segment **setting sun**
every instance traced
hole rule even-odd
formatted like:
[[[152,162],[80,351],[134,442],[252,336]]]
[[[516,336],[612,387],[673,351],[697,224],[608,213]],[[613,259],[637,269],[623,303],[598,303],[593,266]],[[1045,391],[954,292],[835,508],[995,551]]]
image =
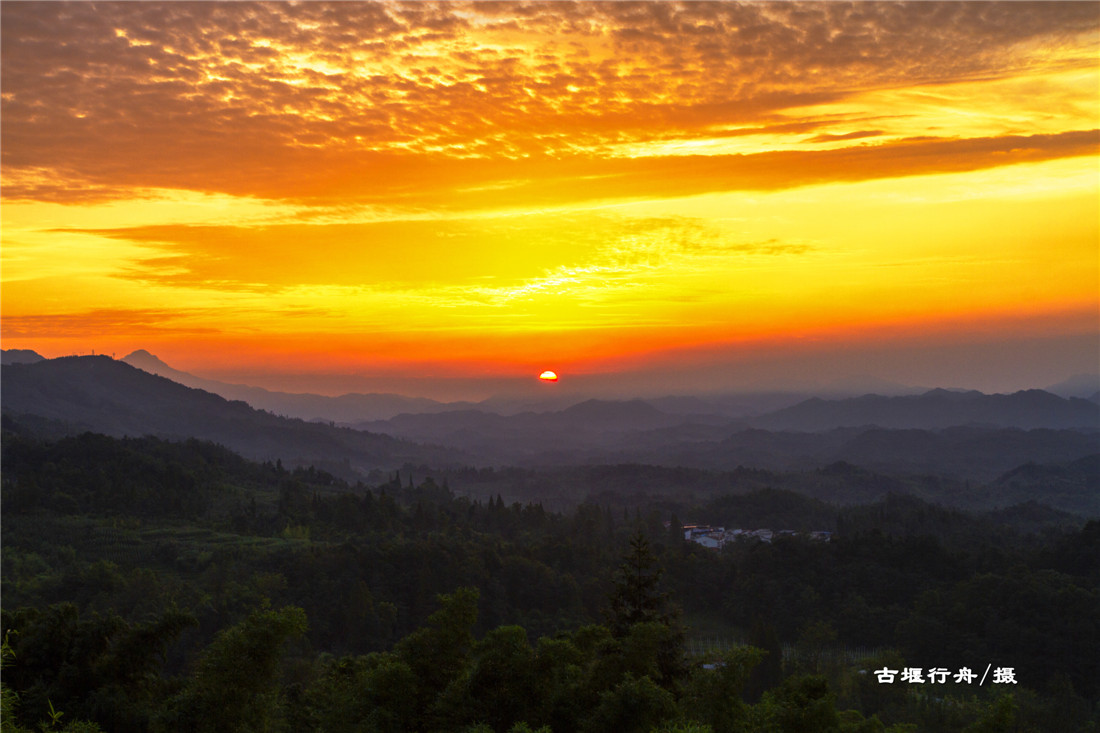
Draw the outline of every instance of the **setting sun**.
[[[185,370],[259,385],[314,374],[314,391],[347,389],[328,377],[357,374],[360,391],[392,376],[472,375],[499,378],[538,371],[540,355],[551,353],[577,376],[637,370],[658,386],[676,369],[696,388],[708,372],[717,386],[807,378],[823,381],[870,370],[893,380],[934,381],[924,364],[964,370],[950,375],[959,386],[994,386],[991,378],[1019,379],[1017,357],[982,366],[953,348],[974,336],[1046,358],[1051,380],[1095,368],[1098,297],[1098,17],[1094,3],[448,3],[30,3],[3,3],[3,126],[2,335],[5,345],[55,356],[93,349],[110,353],[146,348]],[[887,364],[877,355],[884,348],[910,348],[925,360]],[[830,362],[809,356],[808,348],[844,355]],[[1064,340],[1057,357],[1044,340]]]
[[[539,375],[539,379],[543,381],[552,382],[558,381],[558,376],[555,372],[550,370],[546,370]]]

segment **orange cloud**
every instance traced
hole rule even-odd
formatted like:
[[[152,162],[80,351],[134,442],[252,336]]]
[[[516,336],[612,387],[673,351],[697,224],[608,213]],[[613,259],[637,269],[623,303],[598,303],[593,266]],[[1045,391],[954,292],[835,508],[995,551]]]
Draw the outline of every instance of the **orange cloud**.
[[[441,358],[540,362],[545,348],[574,358],[625,359],[648,350],[840,332],[979,316],[1008,323],[1016,312],[1086,312],[1097,303],[1097,96],[1100,17],[1091,3],[547,2],[521,3],[7,3],[1,3],[4,338],[181,338],[191,353],[289,359],[296,348],[347,364],[372,356],[362,344],[405,352],[410,364]]]
[[[84,340],[94,336],[105,339],[120,336],[141,338],[169,335],[207,335],[216,333],[217,329],[207,326],[181,325],[180,321],[193,316],[194,312],[179,310],[96,309],[84,312],[42,315],[6,315],[3,320],[4,338],[9,339],[43,339],[47,340],[73,338]]]
[[[518,178],[550,178],[590,174],[606,145],[729,134],[728,128],[818,129],[818,140],[845,141],[867,136],[861,132],[831,130],[838,118],[792,119],[788,112],[840,101],[869,90],[1005,77],[1018,73],[1020,58],[1031,52],[1030,68],[1095,68],[1097,17],[1087,4],[862,3],[852,7],[829,4],[614,3],[463,4],[251,3],[210,6],[157,3],[95,5],[5,4],[3,8],[3,156],[8,196],[65,200],[152,186],[281,198],[391,197],[417,205],[424,187],[444,197],[457,187]],[[1059,50],[1048,58],[1033,55],[1037,38]],[[776,173],[768,185],[799,185],[799,177]],[[1023,127],[997,146],[1004,148],[1029,132]],[[959,152],[948,134],[946,155]],[[869,160],[871,178],[881,166]]]

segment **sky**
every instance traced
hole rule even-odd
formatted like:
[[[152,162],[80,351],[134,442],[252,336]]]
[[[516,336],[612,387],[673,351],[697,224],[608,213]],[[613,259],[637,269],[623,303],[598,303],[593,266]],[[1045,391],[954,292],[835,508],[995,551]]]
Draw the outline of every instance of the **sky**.
[[[997,391],[1044,386],[1077,373],[1097,373],[1100,349],[1100,5],[1094,2],[734,3],[683,2],[365,3],[5,2],[0,5],[0,337],[4,348],[31,348],[46,356],[148,350],[180,370],[227,381],[330,394],[391,387],[441,398],[479,398],[517,379],[551,390],[582,383],[641,394],[809,386],[863,378]],[[557,371],[559,383],[537,385],[544,369]]]

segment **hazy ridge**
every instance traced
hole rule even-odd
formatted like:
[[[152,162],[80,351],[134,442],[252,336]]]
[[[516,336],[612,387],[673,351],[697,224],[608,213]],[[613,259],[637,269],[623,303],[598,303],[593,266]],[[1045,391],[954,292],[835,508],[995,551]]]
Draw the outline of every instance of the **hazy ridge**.
[[[267,461],[281,460],[289,465],[317,465],[340,475],[352,476],[413,461],[448,465],[460,459],[456,453],[404,441],[390,436],[277,416],[254,408],[242,401],[230,401],[204,390],[188,387],[104,356],[80,356],[4,366],[2,372],[3,412],[49,419],[63,432],[97,432],[115,436],[154,436],[171,439],[199,438],[218,443],[253,459]]]
[[[169,439],[199,438],[219,443],[252,459],[316,466],[353,480],[410,466],[451,472],[464,468],[516,466],[538,473],[572,466],[643,465],[729,474],[746,468],[767,473],[752,487],[783,486],[828,499],[863,502],[892,491],[921,492],[913,480],[889,481],[888,476],[928,476],[942,482],[922,495],[951,504],[1002,506],[1010,499],[1026,501],[1032,488],[1064,510],[1089,512],[1096,496],[1096,476],[1088,471],[1100,449],[1096,403],[1032,390],[1004,396],[936,390],[905,397],[868,396],[838,400],[811,399],[777,411],[736,420],[715,412],[669,413],[644,400],[585,400],[562,410],[504,415],[470,408],[427,413],[403,413],[386,420],[363,421],[344,426],[282,417],[142,370],[101,355],[10,364],[3,367],[3,410],[28,429],[57,434],[89,431],[118,436],[152,435]],[[563,498],[567,502],[582,499],[580,490],[563,493],[544,480],[526,478],[504,492],[527,499]],[[586,484],[585,491],[678,491],[676,484],[644,486],[617,485],[618,477],[609,484]],[[841,471],[842,479],[799,480],[795,475],[833,465],[858,467],[863,474]],[[494,482],[476,478],[469,489],[476,492]],[[696,397],[690,405],[705,411],[706,399]]]

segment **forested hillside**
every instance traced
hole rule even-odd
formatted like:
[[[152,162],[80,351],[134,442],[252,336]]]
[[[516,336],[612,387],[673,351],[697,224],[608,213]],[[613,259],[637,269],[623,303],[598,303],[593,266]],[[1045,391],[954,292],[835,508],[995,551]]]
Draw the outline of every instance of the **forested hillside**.
[[[119,437],[153,435],[177,440],[197,437],[224,445],[255,460],[281,460],[294,465],[316,465],[348,479],[409,461],[429,461],[443,466],[458,460],[459,454],[436,447],[419,445],[385,435],[278,416],[200,389],[191,388],[105,356],[79,356],[2,366],[3,404],[5,414],[20,416],[25,425],[37,424],[39,431],[60,435],[91,431]]]
[[[85,434],[51,441],[31,436],[9,419],[3,438],[4,729],[33,729],[60,713],[52,729],[120,731],[250,730],[579,731],[922,730],[1083,730],[1098,723],[1100,692],[1100,524],[1028,504],[993,513],[964,513],[895,494],[869,504],[842,506],[768,488],[683,501],[600,503],[598,496],[560,513],[538,504],[463,497],[463,472],[390,476],[378,484],[350,483],[319,470],[251,462],[211,443]],[[693,522],[734,526],[832,530],[831,542],[793,536],[733,542],[716,551],[685,541],[680,526]],[[987,669],[1013,669],[1015,683],[879,683],[874,669]]]

